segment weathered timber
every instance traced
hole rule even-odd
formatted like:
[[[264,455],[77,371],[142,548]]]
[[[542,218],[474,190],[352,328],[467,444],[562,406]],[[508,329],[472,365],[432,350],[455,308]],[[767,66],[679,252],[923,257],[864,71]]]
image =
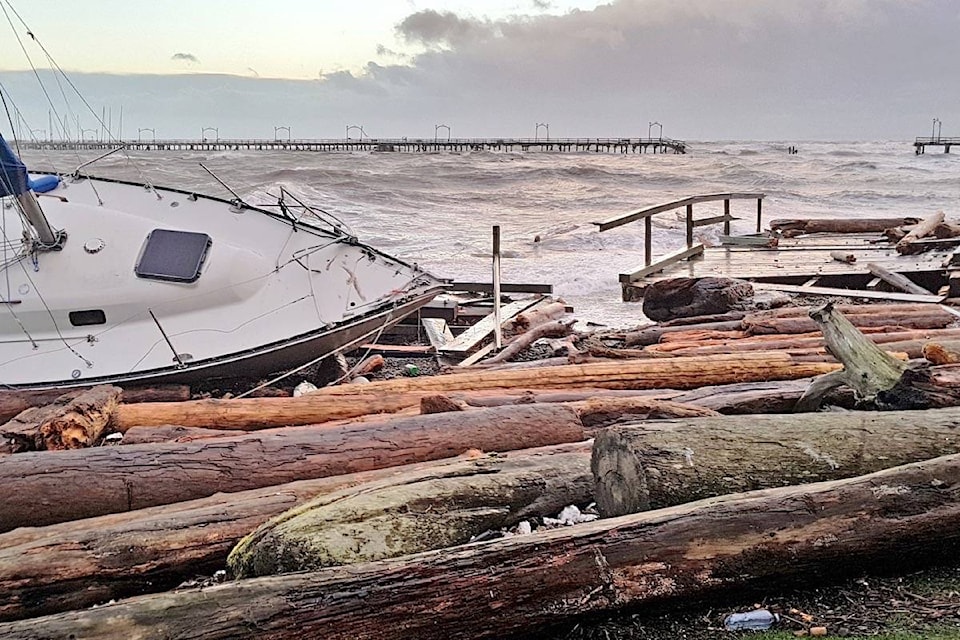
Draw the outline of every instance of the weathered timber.
[[[960,548],[960,505],[955,487],[960,483],[960,456],[954,455],[898,467],[856,478],[731,495],[563,529],[347,567],[239,581],[213,587],[136,598],[106,606],[0,625],[0,636],[12,640],[75,636],[90,640],[132,636],[146,640],[176,637],[202,637],[209,640],[322,637],[328,640],[469,640],[498,638],[569,622],[574,617],[679,598],[692,598],[731,589],[768,587],[785,579],[820,583],[861,570],[868,564],[876,567],[907,566],[957,553]]]
[[[0,421],[7,421],[28,408],[44,406],[53,403],[56,399],[64,394],[64,390],[59,388],[37,390],[0,390]],[[166,402],[186,401],[190,399],[190,388],[185,385],[160,385],[153,387],[125,387],[122,396],[122,401],[130,403]]]
[[[441,376],[401,378],[362,385],[347,385],[327,387],[299,398],[280,398],[213,400],[133,405],[121,405],[116,412],[115,426],[120,430],[133,425],[168,424],[221,428],[254,429],[300,423],[313,423],[417,406],[424,395],[457,391],[512,387],[527,388],[595,387],[613,389],[674,388],[695,388],[703,385],[810,377],[833,370],[836,366],[826,363],[797,363],[787,354],[772,352],[756,352],[743,354],[690,358],[652,359],[631,361],[603,362],[548,367],[543,369],[464,372]]]
[[[705,277],[703,278],[672,278],[657,281],[647,286],[644,292],[642,309],[645,316],[656,321],[673,319],[679,317],[687,317],[726,313],[741,308],[752,298],[753,288],[749,282],[727,278]]]
[[[779,231],[786,237],[804,234],[817,233],[859,233],[882,232],[889,228],[907,225],[915,224],[920,220],[917,218],[904,217],[906,218],[875,218],[811,219],[776,219],[769,221],[770,230]]]
[[[423,473],[322,496],[272,519],[242,540],[229,556],[228,567],[236,577],[261,576],[371,561],[463,544],[482,533],[516,525],[524,519],[555,514],[570,504],[586,504],[592,500],[593,478],[590,468],[590,446],[582,445],[573,451],[549,455],[489,456],[440,469],[425,478]]]
[[[354,488],[386,485],[418,476],[424,478],[464,466],[467,456],[289,483],[278,486],[210,496],[206,498],[40,527],[25,527],[0,535],[0,620],[10,620],[84,608],[114,599],[167,590],[199,575],[208,575],[224,567],[229,553],[238,541],[263,523],[315,497]],[[507,459],[579,452],[589,461],[590,441],[499,454]]]
[[[436,394],[422,397],[420,403],[420,414],[426,414],[441,413],[455,411],[462,411],[467,410],[471,407],[464,401],[454,400],[447,396],[442,394]]]
[[[751,383],[713,386],[707,386],[674,395],[671,401],[712,409],[722,414],[765,414],[788,413],[795,410],[795,405],[810,384],[810,378],[800,380]],[[855,398],[850,390],[837,389],[830,394],[827,400],[833,406],[852,408],[855,404]]]
[[[849,386],[863,402],[872,402],[880,392],[888,391],[897,385],[908,368],[906,364],[887,353],[860,332],[840,313],[829,303],[810,311],[810,315],[821,328],[828,349],[843,365],[843,369],[821,376],[814,381],[796,405],[797,411],[808,411],[816,408],[826,392],[841,385]]]
[[[680,418],[718,416],[720,414],[714,410],[686,403],[680,403],[665,399],[637,397],[627,398],[592,397],[582,401],[567,404],[576,411],[585,428],[592,431],[625,421],[634,421],[639,419]]]
[[[908,329],[925,329],[944,328],[957,322],[958,317],[936,305],[931,305],[931,309],[881,312],[871,310],[870,305],[862,305],[859,309],[843,312],[845,317],[856,327],[863,328],[886,326],[898,326]],[[751,314],[742,320],[744,330],[750,335],[767,334],[785,334],[806,333],[819,330],[819,326],[811,317],[785,317],[763,312]]]
[[[901,301],[911,303],[942,303],[946,296],[936,295],[928,295],[924,296],[899,292],[892,292],[858,289],[849,289],[830,287],[796,285],[768,282],[756,282],[752,284],[756,290],[775,290],[804,295],[823,296],[837,296],[847,298],[874,300]]]
[[[232,437],[237,435],[236,430],[222,430],[191,427],[184,427],[177,425],[160,425],[156,426],[139,426],[128,429],[123,435],[120,445],[124,446],[128,445],[170,442],[186,442],[195,440],[222,437]]]
[[[901,274],[892,272],[878,264],[868,262],[867,267],[870,273],[899,290],[909,293],[921,295],[931,295],[930,291],[914,283],[905,276]]]
[[[75,449],[89,447],[97,443],[104,434],[111,417],[119,403],[122,390],[118,387],[105,385],[64,394],[48,405],[26,409],[0,427],[0,437],[8,441],[10,452]]]
[[[642,346],[656,344],[668,333],[703,330],[708,331],[736,331],[742,329],[742,320],[730,320],[729,321],[707,322],[698,324],[678,325],[661,325],[649,327],[625,334],[624,339],[626,346]]]
[[[506,333],[514,335],[522,334],[539,325],[551,322],[556,321],[566,314],[566,306],[564,302],[555,301],[539,305],[518,314],[513,318],[504,324],[504,329]]]
[[[508,345],[496,355],[486,360],[484,364],[495,364],[505,362],[510,360],[518,355],[539,339],[549,337],[554,339],[572,334],[574,321],[565,321],[556,320],[554,321],[538,322],[512,339]]]
[[[592,466],[596,483],[595,498],[599,511],[605,518],[659,508],[730,493],[852,477],[903,464],[960,452],[960,408],[930,411],[825,413],[751,416],[749,422],[735,416],[689,420],[653,421],[638,425],[619,425],[598,433],[594,442]]]
[[[870,313],[879,314],[916,314],[935,313],[943,310],[940,304],[930,303],[872,303],[867,306],[862,304],[835,304],[834,308],[846,315],[866,314]],[[758,312],[754,312],[764,316],[787,317],[807,317],[811,307],[807,306],[790,306]]]
[[[24,526],[36,526],[200,498],[219,492],[234,492],[295,481],[450,457],[472,448],[490,451],[514,450],[586,439],[580,420],[573,410],[564,406],[534,405],[484,409],[456,414],[439,414],[319,428],[301,427],[182,443],[136,445],[61,452],[30,452],[0,458],[0,484],[6,488],[0,496],[0,532]]]
[[[915,242],[925,237],[933,234],[938,225],[944,222],[944,213],[940,211],[935,214],[924,218],[920,221],[897,243],[896,248],[899,253],[904,254],[912,253],[910,245]]]

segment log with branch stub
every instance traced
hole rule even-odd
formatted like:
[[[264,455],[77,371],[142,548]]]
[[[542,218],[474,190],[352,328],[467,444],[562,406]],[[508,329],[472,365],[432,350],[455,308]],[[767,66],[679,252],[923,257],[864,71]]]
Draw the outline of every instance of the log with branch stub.
[[[556,514],[568,505],[585,504],[592,500],[593,478],[590,469],[590,446],[586,442],[543,453],[510,456],[488,455],[426,474],[420,472],[321,496],[272,519],[241,540],[227,560],[232,575],[245,578],[384,559],[463,544],[486,532],[514,526],[523,520]]]
[[[910,567],[933,558],[951,557],[960,547],[960,456],[953,455],[899,467],[856,478],[731,495],[567,528],[347,567],[237,581],[218,586],[140,597],[101,607],[0,625],[0,634],[7,640],[32,640],[73,635],[89,640],[134,636],[143,640],[177,637],[242,640],[248,638],[297,639],[309,636],[335,640],[479,640],[540,631],[582,616],[671,600],[696,598],[736,589],[769,588],[786,580],[818,583],[861,572],[866,565],[879,569]]]
[[[220,492],[233,492],[302,480],[451,457],[472,448],[490,451],[514,450],[586,439],[577,412],[564,406],[530,405],[493,408],[460,413],[409,417],[328,427],[298,427],[181,443],[135,445],[60,452],[29,452],[0,458],[0,528],[0,532],[23,526],[36,526],[194,499]]]
[[[810,316],[820,327],[829,351],[844,365],[842,370],[829,373],[814,380],[796,406],[796,411],[807,411],[815,409],[826,392],[841,385],[849,386],[863,402],[872,402],[879,392],[887,391],[895,387],[908,367],[904,362],[891,356],[859,331],[839,312],[828,303],[810,311]]]
[[[541,338],[560,338],[571,334],[576,320],[563,322],[559,320],[537,324],[514,338],[496,355],[485,360],[484,363],[489,365],[508,361],[515,357]]]
[[[675,505],[717,495],[795,484],[841,479],[873,472],[889,467],[960,452],[960,408],[926,411],[825,413],[751,416],[749,422],[734,416],[651,422],[637,425],[620,425],[598,433],[594,442],[592,466],[596,482],[595,497],[601,515],[609,517]]]

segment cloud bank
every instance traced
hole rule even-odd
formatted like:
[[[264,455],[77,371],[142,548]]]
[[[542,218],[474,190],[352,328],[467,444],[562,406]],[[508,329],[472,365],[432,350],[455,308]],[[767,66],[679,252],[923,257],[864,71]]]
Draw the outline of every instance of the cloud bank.
[[[277,122],[291,126],[294,138],[342,137],[345,124],[361,124],[371,137],[432,137],[435,123],[450,124],[453,136],[532,136],[536,122],[549,122],[553,137],[645,136],[650,120],[664,123],[664,136],[692,139],[905,139],[927,134],[932,116],[943,120],[943,135],[960,135],[960,85],[954,81],[956,60],[960,59],[960,5],[948,0],[618,0],[593,10],[492,21],[431,10],[413,12],[397,25],[397,41],[419,47],[412,57],[385,43],[362,72],[323,73],[314,82],[217,75],[124,76],[82,75],[73,77],[93,105],[122,105],[128,126],[157,127],[158,137],[196,136],[201,126],[219,126],[222,137],[270,136]],[[5,73],[0,79],[15,94],[26,92],[27,74]],[[47,104],[21,102],[21,106],[46,120]]]

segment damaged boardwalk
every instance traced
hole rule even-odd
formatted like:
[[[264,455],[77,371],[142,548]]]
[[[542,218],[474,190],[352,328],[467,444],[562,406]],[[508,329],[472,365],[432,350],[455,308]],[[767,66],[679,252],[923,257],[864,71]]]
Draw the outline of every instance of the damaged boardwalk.
[[[831,231],[830,225],[811,226],[812,233],[787,227],[805,222],[793,220],[772,220],[768,230],[763,231],[762,208],[764,193],[701,194],[595,223],[602,232],[639,220],[644,220],[645,247],[644,264],[619,274],[624,301],[640,300],[646,287],[656,281],[679,277],[723,277],[748,280],[760,288],[817,295],[836,295],[897,301],[934,302],[960,295],[960,238],[915,238],[906,252],[898,238],[890,239],[882,234],[886,228],[912,228],[915,219],[865,220],[835,227],[841,231]],[[655,260],[652,254],[652,217],[685,208],[686,245]],[[756,200],[756,234],[730,236],[730,222],[738,219],[730,215],[731,200]],[[694,241],[697,227],[723,224],[720,246],[708,246]],[[723,201],[723,214],[695,217],[693,204]]]

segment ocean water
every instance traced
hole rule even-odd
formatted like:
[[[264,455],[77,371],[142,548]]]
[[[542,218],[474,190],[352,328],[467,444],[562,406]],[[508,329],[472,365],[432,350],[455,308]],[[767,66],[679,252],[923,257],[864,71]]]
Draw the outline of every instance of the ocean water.
[[[923,216],[943,209],[948,218],[960,218],[960,154],[942,154],[931,148],[926,155],[915,156],[910,141],[800,143],[796,156],[785,151],[793,142],[691,142],[688,155],[625,155],[594,153],[443,153],[433,154],[273,152],[144,152],[112,155],[84,169],[92,175],[142,181],[229,197],[229,193],[199,167],[201,161],[249,203],[274,202],[280,186],[342,219],[361,240],[428,269],[437,276],[462,280],[491,281],[492,225],[501,225],[502,281],[554,284],[555,293],[575,308],[577,319],[612,326],[634,326],[641,318],[638,303],[621,303],[618,274],[643,264],[643,224],[638,222],[602,233],[591,223],[695,194],[738,191],[765,192],[764,218],[801,217]],[[684,245],[683,210],[653,218],[654,256]],[[69,172],[92,155],[79,156],[74,152],[27,152],[24,158],[32,168]],[[754,232],[755,201],[732,201],[733,233]],[[698,229],[700,241],[716,244],[721,225]],[[722,202],[696,206],[697,217],[722,214]]]

